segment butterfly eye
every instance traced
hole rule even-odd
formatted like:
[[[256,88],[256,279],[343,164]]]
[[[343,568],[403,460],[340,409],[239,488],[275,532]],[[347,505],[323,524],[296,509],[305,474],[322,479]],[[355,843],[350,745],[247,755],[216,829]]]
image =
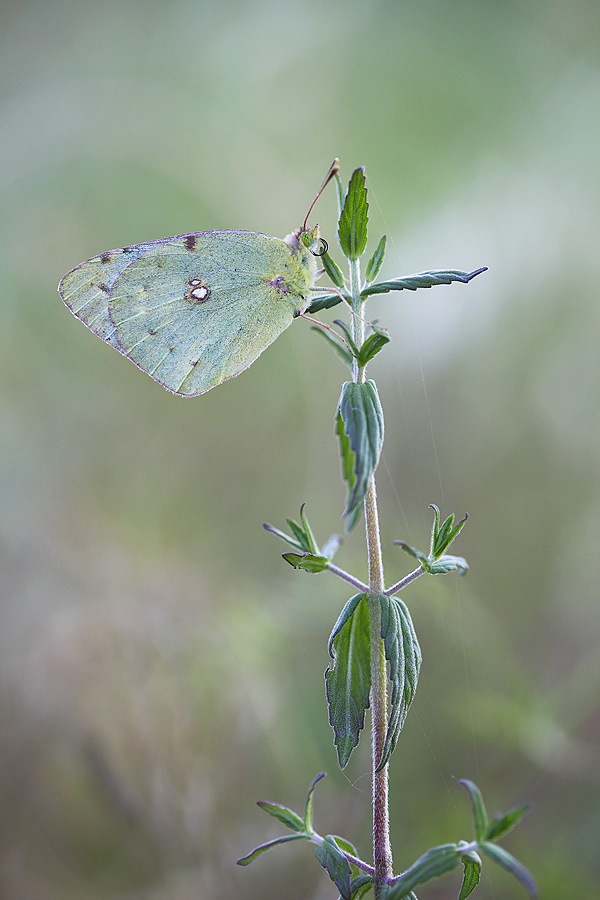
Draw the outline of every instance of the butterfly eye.
[[[319,257],[324,256],[328,251],[328,244],[326,240],[322,238],[319,238],[320,252],[318,252],[315,250],[311,250],[311,252],[314,256]]]

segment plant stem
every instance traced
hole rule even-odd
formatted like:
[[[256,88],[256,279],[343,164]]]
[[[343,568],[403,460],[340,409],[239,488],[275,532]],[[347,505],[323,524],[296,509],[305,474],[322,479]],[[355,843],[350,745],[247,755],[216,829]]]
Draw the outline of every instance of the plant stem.
[[[387,726],[387,672],[383,641],[381,637],[381,617],[380,596],[385,589],[375,483],[375,478],[371,476],[364,504],[369,573],[369,607],[371,685],[372,777],[374,884],[375,899],[379,896],[379,888],[393,877],[392,857],[389,830],[389,803],[388,764],[377,772],[377,766],[383,751]],[[350,284],[352,299],[352,328],[354,341],[359,349],[364,341],[365,326],[360,295],[360,265],[358,260],[350,260]],[[360,367],[355,359],[353,367],[353,382],[362,383],[365,379],[365,369]]]

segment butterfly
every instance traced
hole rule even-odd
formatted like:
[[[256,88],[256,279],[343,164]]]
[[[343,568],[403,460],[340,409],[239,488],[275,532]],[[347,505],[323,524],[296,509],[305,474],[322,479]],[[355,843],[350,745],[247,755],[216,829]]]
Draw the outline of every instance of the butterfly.
[[[282,239],[254,232],[230,230],[198,232],[143,243],[102,253],[76,266],[61,279],[58,291],[71,312],[109,345],[115,348],[169,391],[184,397],[196,396],[241,373],[309,306],[317,275],[317,257],[326,252],[326,244],[319,236],[318,226],[308,229],[306,222],[318,197],[340,166],[335,159],[310,208],[303,226]]]

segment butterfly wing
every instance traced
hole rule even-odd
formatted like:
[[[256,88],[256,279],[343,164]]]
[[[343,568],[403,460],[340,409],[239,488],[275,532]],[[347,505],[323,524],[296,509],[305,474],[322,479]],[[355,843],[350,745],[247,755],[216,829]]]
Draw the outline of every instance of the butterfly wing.
[[[73,314],[110,345],[123,352],[116,336],[114,326],[110,319],[108,305],[111,290],[117,278],[129,264],[163,241],[153,241],[131,247],[113,250],[92,258],[80,264],[63,277],[58,288],[62,299]]]
[[[189,235],[148,245],[117,274],[110,287],[108,310],[118,347],[142,369],[171,392],[186,396],[195,396],[238,374],[250,365],[307,305],[312,276],[286,243],[276,238],[250,232],[214,231]]]

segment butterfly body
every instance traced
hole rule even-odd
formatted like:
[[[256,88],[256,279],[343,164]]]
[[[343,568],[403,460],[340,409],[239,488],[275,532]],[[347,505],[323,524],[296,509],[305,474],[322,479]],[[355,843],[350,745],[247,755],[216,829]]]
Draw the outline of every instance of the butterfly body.
[[[302,228],[282,239],[248,231],[212,231],[183,235],[106,252],[84,262],[65,275],[58,288],[63,299],[74,315],[105,341],[117,349],[167,389],[182,396],[196,396],[245,370],[309,304],[317,267],[311,246],[318,241],[318,229],[307,231]]]

